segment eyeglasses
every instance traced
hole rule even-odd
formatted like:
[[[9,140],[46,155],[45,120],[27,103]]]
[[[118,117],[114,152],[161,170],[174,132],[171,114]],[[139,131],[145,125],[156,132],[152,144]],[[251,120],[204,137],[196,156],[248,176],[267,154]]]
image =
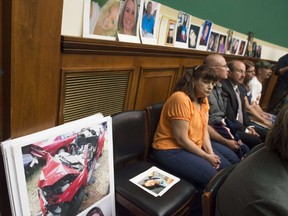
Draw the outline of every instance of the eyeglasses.
[[[251,73],[255,72],[255,70],[246,70],[246,73]]]
[[[245,75],[246,71],[239,69],[234,69],[234,71]]]
[[[226,69],[229,69],[227,64],[225,65],[214,65],[214,67],[218,67],[216,66],[221,67],[222,67]]]

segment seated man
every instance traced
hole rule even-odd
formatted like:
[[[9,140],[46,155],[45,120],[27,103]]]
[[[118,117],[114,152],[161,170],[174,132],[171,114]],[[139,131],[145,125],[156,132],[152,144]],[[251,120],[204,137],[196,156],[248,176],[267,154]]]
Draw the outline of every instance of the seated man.
[[[221,55],[217,54],[212,54],[207,56],[204,63],[210,67],[214,70],[218,77],[218,82],[217,82],[208,98],[209,98],[209,104],[210,108],[209,113],[209,123],[210,127],[208,129],[212,142],[213,147],[214,147],[232,163],[239,162],[242,157],[250,150],[241,140],[236,133],[230,130],[226,123],[229,119],[226,119],[226,110],[227,102],[222,96],[222,90],[220,80],[227,79],[229,70],[228,69],[225,58]],[[212,141],[215,140],[216,142]]]
[[[223,96],[227,99],[226,113],[228,118],[235,123],[236,128],[239,135],[242,141],[250,147],[248,148],[252,148],[258,144],[262,143],[265,139],[267,132],[268,131],[264,129],[259,127],[254,126],[245,110],[244,94],[239,89],[239,85],[243,83],[245,75],[246,69],[245,65],[242,61],[238,60],[232,60],[228,65],[230,71],[228,79],[221,81],[223,92]]]
[[[259,126],[259,124],[264,127],[269,128],[272,126],[272,121],[271,121],[268,119],[266,119],[262,116],[259,113],[251,103],[252,96],[251,91],[251,90],[248,84],[255,76],[255,67],[253,62],[249,60],[243,60],[244,65],[245,63],[246,69],[246,74],[242,85],[241,83],[239,86],[240,91],[244,92],[244,94],[245,110],[251,118],[252,121],[257,123]]]
[[[271,67],[272,66],[268,61],[264,61],[260,60],[262,61],[257,62],[255,66],[256,66],[256,76],[252,78],[252,79],[248,84],[249,88],[251,92],[251,104],[256,111],[264,118],[272,122],[272,124],[275,120],[275,116],[272,115],[263,111],[260,105],[260,101],[262,93],[262,83],[271,76],[272,72]]]
[[[216,205],[216,216],[224,216],[263,215],[271,215],[284,216],[288,215],[287,195],[288,191],[287,181],[288,179],[288,144],[287,146],[288,132],[287,130],[288,126],[288,107],[286,104],[280,111],[277,116],[275,123],[266,139],[265,146],[249,156],[240,163],[237,166],[228,177],[221,187],[217,194]]]

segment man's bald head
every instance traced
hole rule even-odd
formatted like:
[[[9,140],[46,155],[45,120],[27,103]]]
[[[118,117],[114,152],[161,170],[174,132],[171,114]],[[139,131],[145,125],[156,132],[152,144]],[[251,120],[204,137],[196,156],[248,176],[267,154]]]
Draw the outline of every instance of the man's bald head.
[[[218,54],[211,54],[207,56],[204,60],[204,64],[209,66],[212,67],[216,65],[223,65],[223,63],[226,64],[226,60],[225,59],[222,55]]]
[[[209,54],[204,60],[204,64],[210,67],[215,69],[215,73],[216,72],[219,79],[220,80],[227,79],[228,77],[229,67],[228,69],[227,64],[225,59],[222,55],[218,54]]]

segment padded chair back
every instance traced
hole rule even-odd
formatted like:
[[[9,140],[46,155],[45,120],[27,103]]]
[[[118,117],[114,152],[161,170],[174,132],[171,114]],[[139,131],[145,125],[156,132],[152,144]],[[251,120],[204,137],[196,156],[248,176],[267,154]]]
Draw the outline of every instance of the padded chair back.
[[[238,164],[234,164],[230,166],[223,169],[214,176],[206,187],[202,196],[202,216],[214,216],[215,214],[215,209],[216,199],[217,193],[224,182],[229,175],[237,165]]]
[[[148,156],[149,158],[152,157],[152,146],[154,135],[156,131],[161,114],[164,104],[165,103],[159,103],[148,106],[146,109],[148,120],[148,141]]]
[[[147,139],[148,135],[147,130],[147,118],[145,110],[134,110],[132,111],[126,111],[122,112],[112,115],[113,144],[114,154],[114,165],[116,166],[129,160],[133,158],[145,159],[145,155],[147,144]]]
[[[246,154],[245,158],[246,158],[251,155],[255,153],[257,151],[265,147],[265,143],[261,143],[255,146]]]

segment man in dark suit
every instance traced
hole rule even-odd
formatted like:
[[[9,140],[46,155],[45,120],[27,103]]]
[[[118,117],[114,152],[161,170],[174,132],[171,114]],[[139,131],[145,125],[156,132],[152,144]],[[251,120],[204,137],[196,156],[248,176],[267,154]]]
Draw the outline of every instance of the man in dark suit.
[[[227,99],[226,114],[227,118],[233,121],[233,122],[237,128],[237,132],[243,142],[251,148],[260,143],[264,141],[266,136],[267,132],[266,130],[259,127],[255,127],[251,121],[248,115],[245,111],[244,92],[240,91],[238,87],[239,84],[242,84],[245,77],[246,68],[244,63],[238,60],[234,60],[230,62],[229,61],[228,66],[230,71],[228,79],[221,81],[223,92],[223,97]]]

